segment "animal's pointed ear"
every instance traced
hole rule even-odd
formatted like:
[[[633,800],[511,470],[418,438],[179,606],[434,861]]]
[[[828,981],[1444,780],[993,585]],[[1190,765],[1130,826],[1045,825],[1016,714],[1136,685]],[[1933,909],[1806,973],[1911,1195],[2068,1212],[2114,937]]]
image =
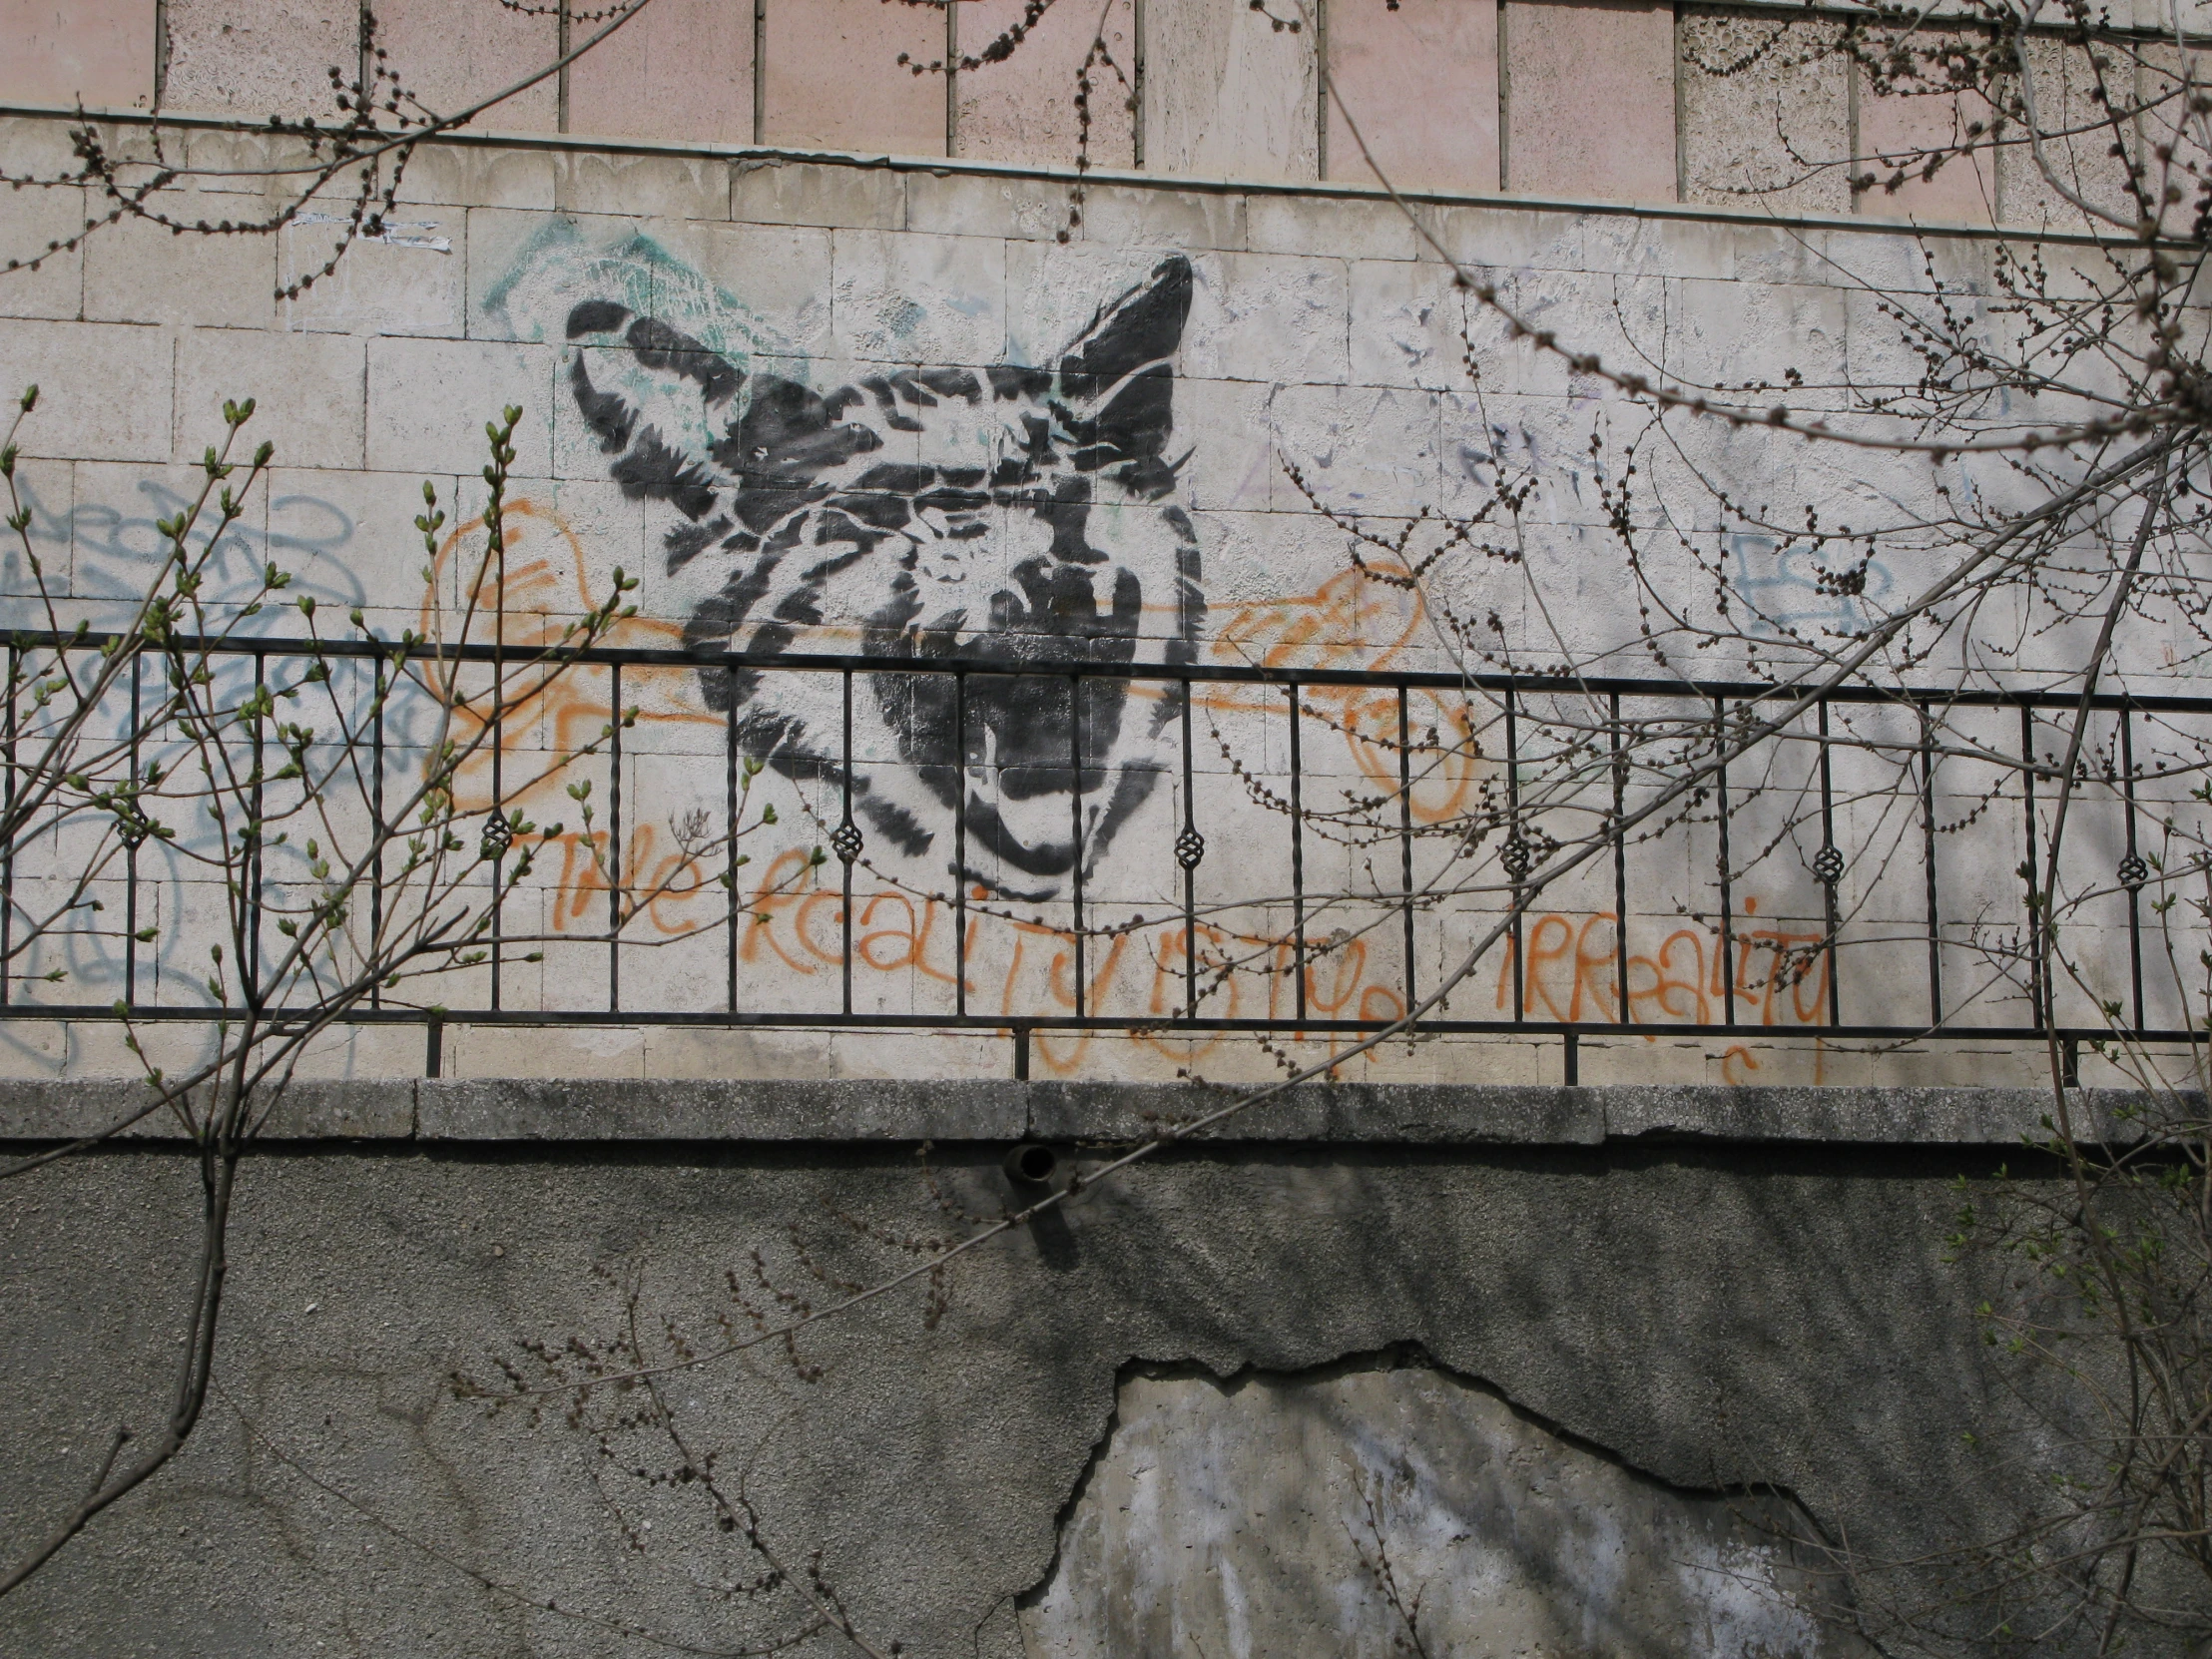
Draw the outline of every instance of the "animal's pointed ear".
[[[1157,462],[1165,450],[1172,424],[1173,356],[1179,347],[1192,300],[1193,275],[1189,261],[1178,254],[1162,261],[1146,281],[1106,305],[1059,363],[1058,387],[1075,443],[1072,459],[1079,470],[1093,470],[1124,463]]]
[[[1145,281],[1104,305],[1063,357],[1059,366],[1063,386],[1073,391],[1072,381],[1089,380],[1100,394],[1108,394],[1116,383],[1156,363],[1164,363],[1178,350],[1191,305],[1194,280],[1190,261],[1179,254],[1164,259]]]
[[[736,413],[735,402],[746,375],[724,356],[655,317],[637,315],[614,300],[589,300],[572,308],[565,331],[573,344],[604,349],[576,352],[571,371],[572,390],[583,417],[613,461],[610,471],[628,496],[668,499],[695,522],[709,516],[728,480],[714,464],[712,448]]]

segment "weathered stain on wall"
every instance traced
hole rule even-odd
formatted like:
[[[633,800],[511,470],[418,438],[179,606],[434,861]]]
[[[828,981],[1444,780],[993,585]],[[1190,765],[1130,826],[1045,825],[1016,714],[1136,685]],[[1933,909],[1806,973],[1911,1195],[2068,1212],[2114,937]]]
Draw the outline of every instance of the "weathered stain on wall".
[[[1140,1371],[1121,1382],[1113,1427],[1063,1520],[1053,1571],[1021,1612],[1023,1640],[1034,1659],[1114,1659],[1131,1654],[1251,1657],[1316,1653],[1375,1659],[1410,1652],[1644,1659],[1856,1659],[1870,1651],[1834,1618],[1839,1583],[1802,1565],[1819,1557],[1808,1518],[1785,1498],[1671,1488],[1559,1433],[1487,1390],[1422,1363],[1347,1365],[1301,1376],[1245,1372],[1232,1379]]]

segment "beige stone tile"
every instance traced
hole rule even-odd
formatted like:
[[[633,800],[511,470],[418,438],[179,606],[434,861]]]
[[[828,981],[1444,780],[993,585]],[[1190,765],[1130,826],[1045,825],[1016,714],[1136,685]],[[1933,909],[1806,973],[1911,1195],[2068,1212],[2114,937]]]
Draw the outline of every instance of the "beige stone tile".
[[[377,470],[425,473],[471,473],[482,463],[484,424],[512,404],[525,411],[515,437],[517,474],[542,474],[547,470],[553,401],[565,392],[554,385],[555,352],[550,346],[465,340],[376,339],[368,343],[367,464]]]
[[[918,232],[994,236],[1023,241],[1053,241],[1070,226],[1070,212],[1075,205],[1071,184],[1060,181],[945,173],[913,173],[905,175],[906,228]]]
[[[1582,216],[1581,265],[1586,271],[1644,276],[1675,276],[1724,278],[1734,275],[1735,226],[1694,218],[1662,218],[1623,213],[1595,212]]]
[[[1199,291],[1184,345],[1184,361],[1193,373],[1222,378],[1305,383],[1342,381],[1347,375],[1350,305],[1348,267],[1342,261],[1253,254],[1224,254],[1198,264]]]
[[[411,472],[372,472],[355,465],[336,470],[310,470],[278,465],[269,477],[267,515],[270,556],[295,577],[294,586],[336,611],[330,626],[343,632],[345,611],[361,606],[379,632],[395,638],[401,628],[420,629],[425,587],[419,572],[424,560],[421,537],[411,522],[422,510],[421,475]],[[456,496],[453,479],[448,475],[435,480],[449,513]],[[279,436],[278,463],[290,448]],[[475,457],[455,456],[456,466],[481,456]]]
[[[432,143],[417,146],[408,160],[396,197],[400,203],[450,206],[552,209],[556,202],[557,155],[547,151],[514,149],[469,143]]]
[[[1835,25],[1758,15],[1685,13],[1681,45],[1683,171],[1686,200],[1761,210],[1849,213],[1851,60],[1836,49]]]
[[[946,42],[944,14],[936,8],[881,4],[879,0],[769,0],[762,35],[762,139],[769,144],[920,156],[945,154],[946,88],[941,74],[914,74],[900,56],[925,64],[943,61]]]
[[[1247,247],[1254,252],[1317,255],[1366,260],[1412,260],[1416,253],[1416,232],[1405,212],[1392,202],[1257,193],[1247,199]]]
[[[10,43],[0,58],[0,98],[91,107],[145,108],[152,102],[156,19],[155,0],[6,0],[0,7],[0,39]]]
[[[743,312],[740,331],[750,330],[755,349],[804,358],[826,355],[832,349],[832,234],[819,229],[725,225],[676,227],[652,224],[645,231],[687,263],[695,276],[665,270],[654,285],[656,313],[691,331],[699,320],[734,300]]]
[[[1449,269],[1435,262],[1358,261],[1351,266],[1350,377],[1357,383],[1452,389],[1465,386],[1464,298]]]
[[[1834,287],[1685,279],[1670,284],[1672,306],[1663,359],[1669,372],[1699,386],[1763,387],[1798,406],[1833,406],[1844,364],[1847,295]],[[1792,384],[1792,374],[1807,382],[1802,388]]]
[[[295,200],[311,181],[310,174],[326,160],[302,141],[258,130],[187,129],[181,134],[164,134],[165,148],[182,143],[193,188],[204,194],[256,200],[225,203],[224,213],[268,219]],[[348,206],[359,188],[356,177],[348,174],[341,185],[325,186],[322,194]]]
[[[1574,198],[1651,201],[1676,199],[1673,8],[1638,0],[1508,0],[1504,23],[1507,126],[1503,175],[1508,190]]]
[[[1157,248],[1076,243],[1067,244],[1017,243],[1006,247],[1009,360],[1044,365],[1055,363],[1101,306],[1151,280],[1166,252]],[[1195,301],[1183,338],[1187,344],[1206,326],[1205,313]]]
[[[23,425],[19,441],[26,455],[163,463],[170,454],[175,351],[170,333],[159,328],[45,321],[4,321],[0,327],[0,394],[12,399],[29,383],[40,387],[39,407]]]
[[[223,234],[213,228],[238,214],[240,199],[224,193],[160,192],[146,206],[188,226],[209,225],[208,234],[191,229],[176,235],[160,224],[130,218],[88,239],[85,251],[85,314],[88,319],[141,322],[159,321],[242,327],[268,326],[274,318],[276,260],[276,237],[258,234]]]
[[[450,209],[401,207],[377,236],[356,238],[328,274],[316,276],[338,246],[344,226],[328,223],[338,215],[310,211],[288,224],[278,237],[279,276],[287,288],[313,275],[314,279],[301,293],[278,301],[277,324],[289,331],[450,336],[462,334],[465,264],[462,214]]]
[[[557,157],[556,196],[559,207],[569,212],[694,220],[722,221],[728,218],[731,198],[730,163],[721,159],[573,151]]]
[[[569,70],[568,131],[593,136],[661,138],[700,142],[750,143],[754,136],[754,36],[752,8],[727,0],[657,0],[574,65]]]
[[[1181,441],[1193,452],[1181,475],[1185,496],[1198,512],[1263,509],[1271,505],[1279,488],[1286,490],[1265,416],[1272,387],[1251,382],[1179,377],[1175,390],[1177,431],[1191,435]]]
[[[376,10],[380,40],[408,92],[427,108],[446,116],[493,96],[548,65],[558,57],[558,22],[554,15],[536,15],[469,0],[380,0]],[[499,131],[552,131],[557,127],[558,93],[555,78],[550,77],[486,111],[472,124],[480,129]]]
[[[75,153],[73,135],[77,124],[69,117],[0,117],[0,164],[11,176],[32,175],[52,177],[77,171],[82,165]],[[125,135],[137,131],[100,123],[95,128],[104,145],[113,146],[126,142]]]
[[[1279,387],[1268,404],[1268,425],[1282,460],[1297,469],[1306,489],[1287,478],[1277,496],[1304,505],[1311,499],[1348,518],[1408,517],[1437,503],[1439,424],[1437,396],[1418,389],[1300,385]]]
[[[853,230],[835,231],[833,323],[839,351],[860,360],[975,364],[999,361],[1006,348],[1005,244],[989,238],[932,237]]]
[[[1468,265],[1494,269],[1580,270],[1585,264],[1583,242],[1588,216],[1485,205],[1418,209],[1421,219],[1449,256]]]
[[[2092,95],[2097,80],[2082,49],[2066,43],[2040,38],[2031,43],[2029,53],[2037,112],[2045,137],[2040,156],[2028,145],[2009,146],[1998,159],[1999,215],[2005,224],[2062,231],[2111,231],[2102,214],[2132,225],[2140,211],[2128,193],[2122,161],[2108,154],[2116,136]],[[2133,90],[2129,64],[2109,60],[2105,84]],[[2140,155],[2146,147],[2135,123],[2122,117],[2118,124],[2126,143]],[[2180,213],[2193,212],[2194,181],[2176,173],[2186,201]],[[2159,187],[2155,159],[2144,155],[2151,169],[2153,194]],[[2087,212],[2071,198],[2077,198],[2094,212]]]
[[[83,248],[51,248],[84,234],[87,194],[81,186],[18,189],[7,198],[6,229],[0,232],[0,267],[20,262],[21,269],[0,272],[0,314],[30,317],[75,317],[82,307]],[[40,262],[35,270],[28,267],[32,260]]]
[[[206,445],[206,433],[219,424],[223,402],[254,397],[258,407],[253,432],[276,443],[279,459],[292,466],[330,468],[360,466],[363,453],[365,348],[361,340],[341,335],[285,334],[257,330],[185,329],[177,341],[176,454],[188,459]]]
[[[157,521],[189,509],[208,481],[199,464],[152,465],[88,462],[78,465],[70,527],[70,586],[76,608],[92,608],[99,621],[100,601],[123,601],[114,611],[133,611],[170,549]],[[260,581],[268,505],[267,491],[257,488],[243,499],[244,511],[227,533],[225,548],[208,565],[203,601],[217,615]],[[219,410],[194,429],[202,451],[209,442],[221,443],[226,428]],[[196,549],[204,546],[220,516],[212,499],[188,539]],[[248,457],[262,436],[249,421],[231,452],[235,458]]]
[[[174,110],[236,113],[249,117],[335,113],[328,71],[334,65],[348,83],[359,73],[358,0],[174,0],[168,9],[170,57],[164,100]]]
[[[609,299],[638,314],[653,315],[744,368],[764,354],[818,357],[831,351],[831,234],[813,228],[708,225],[692,222],[486,214],[472,217],[471,260],[483,282],[472,303],[474,337],[566,342],[569,313],[585,299]]]
[[[521,1077],[632,1078],[645,1076],[645,1032],[636,1026],[564,1027],[535,1030],[495,1026],[469,1026],[455,1021],[445,1031],[445,1075],[456,1077]]]
[[[466,331],[473,338],[536,341],[560,340],[567,309],[577,301],[563,293],[564,280],[549,270],[538,276],[535,269],[587,258],[593,240],[582,227],[602,228],[607,239],[618,239],[632,224],[623,220],[581,219],[573,215],[481,208],[466,214],[465,300]]]
[[[1079,146],[1078,77],[1095,40],[1103,39],[1111,60],[1091,65],[1089,163],[1096,168],[1130,168],[1135,163],[1131,81],[1135,78],[1135,0],[1112,0],[1103,17],[1095,4],[1054,6],[1004,59],[960,70],[956,78],[955,154],[976,159],[1072,167]],[[1022,22],[1027,0],[973,0],[954,8],[958,50],[963,60],[985,54],[1007,31]]]
[[[905,177],[882,167],[772,161],[744,161],[733,166],[730,220],[746,223],[844,227],[897,230],[906,224]]]
[[[1152,0],[1144,12],[1146,75],[1143,116],[1143,158],[1147,170],[1231,179],[1310,180],[1317,177],[1319,138],[1314,36],[1302,27],[1294,32],[1273,10],[1214,4],[1211,0]]]
[[[1482,193],[1498,189],[1497,0],[1402,0],[1394,10],[1369,5],[1338,7],[1327,15],[1327,44],[1336,96],[1328,105],[1326,177],[1367,184],[1378,179],[1346,119],[1347,110],[1384,178],[1398,188]]]
[[[1086,196],[1082,240],[1101,244],[1198,249],[1243,249],[1246,243],[1247,199],[1239,192],[1182,191],[1163,187],[1110,184],[1090,186]]]

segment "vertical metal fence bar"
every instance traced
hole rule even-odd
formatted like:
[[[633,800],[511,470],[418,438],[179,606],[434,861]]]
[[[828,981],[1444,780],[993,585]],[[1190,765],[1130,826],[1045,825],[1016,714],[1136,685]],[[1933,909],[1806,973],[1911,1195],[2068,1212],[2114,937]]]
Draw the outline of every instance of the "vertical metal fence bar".
[[[1069,677],[1070,703],[1072,897],[1074,993],[1075,1011],[1078,1019],[1086,1016],[1086,967],[1084,906],[1083,764],[1081,741],[1081,695],[1083,682],[1079,676]]]
[[[2038,1033],[2047,1028],[2048,1000],[2044,976],[2044,931],[2036,870],[2038,834],[2034,794],[2033,711],[2024,701],[2019,706],[2021,742],[2024,854],[2020,870],[2024,882],[2028,936],[2028,971],[2033,1027]]]
[[[1736,1022],[1735,994],[1737,973],[1733,932],[1733,916],[1728,770],[1724,759],[1716,769],[1716,788],[1718,846],[1718,874],[1720,893],[1720,963],[1723,986],[1724,1024],[1733,1027]],[[1715,755],[1726,755],[1725,701],[1717,697],[1713,700]]]
[[[380,649],[372,659],[372,684],[370,790],[371,794],[370,950],[372,958],[381,951],[383,912],[384,777],[385,747],[383,710],[385,687],[385,660]],[[372,1009],[381,1007],[381,972],[371,978],[369,1004]]]
[[[2144,867],[2138,849],[2137,806],[2134,788],[2135,768],[2132,749],[2131,710],[2123,703],[2119,713],[2122,781],[2125,807],[2125,851],[2121,872],[2128,900],[2128,921],[2134,1030],[2139,1033],[2145,1026],[2139,899]]]
[[[1397,730],[1399,754],[1399,842],[1402,903],[1403,967],[1405,1008],[1409,1011],[1416,1005],[1417,997],[1410,792],[1410,751],[1407,688],[1400,683],[1396,693]]]
[[[1511,884],[1510,894],[1508,971],[1511,979],[1512,1020],[1516,1025],[1524,1019],[1525,971],[1521,882],[1524,871],[1513,866],[1523,854],[1519,824],[1517,731],[1517,702],[1513,688],[1507,687],[1504,698],[1507,761],[1508,832],[1501,859]]]
[[[611,664],[610,808],[607,864],[609,887],[609,1011],[620,1010],[620,981],[622,910],[622,746],[623,716],[621,690],[621,663]]]
[[[486,826],[504,821],[503,790],[503,560],[502,556],[499,633],[495,635],[495,652],[492,666],[491,769],[491,814]],[[502,1007],[503,977],[503,872],[505,847],[497,836],[488,841],[492,854],[490,861],[490,965],[489,1006],[495,1012]]]
[[[1615,956],[1617,1015],[1620,1024],[1631,1024],[1629,988],[1625,862],[1625,766],[1620,693],[1614,692],[1609,699],[1609,740],[1613,821],[1612,841],[1616,934]]]
[[[1842,874],[1839,867],[1834,878],[1823,879],[1826,967],[1829,1025],[1841,1025],[1838,938],[1840,927],[1837,888]],[[1829,701],[1825,697],[1818,702],[1819,759],[1823,850],[1838,850],[1834,829]]]
[[[1296,1019],[1302,1027],[1307,1016],[1308,1000],[1307,989],[1303,849],[1302,759],[1299,689],[1295,682],[1289,686],[1289,771],[1291,810],[1294,928],[1293,933]]]
[[[1194,687],[1189,681],[1182,685],[1180,720],[1181,731],[1183,799],[1183,830],[1176,855],[1182,868],[1186,996],[1186,1019],[1196,1020],[1198,1003],[1195,928],[1195,868],[1204,851],[1195,823],[1192,706]]]
[[[1917,704],[1921,730],[1920,756],[1924,858],[1925,909],[1928,927],[1928,960],[1931,1028],[1940,1026],[1943,1019],[1940,959],[1940,916],[1936,859],[1936,826],[1933,782],[1935,759],[1932,726],[1927,703]]]
[[[844,854],[853,834],[851,815],[853,765],[851,729],[852,689],[852,670],[841,671],[840,825],[837,839],[845,844],[838,847],[841,872],[840,929],[841,1010],[846,1016],[852,1012],[852,872],[854,859]]]
[[[140,874],[139,861],[140,834],[136,827],[126,838],[125,1004],[133,1008],[137,1006]],[[133,653],[131,676],[131,721],[129,749],[130,780],[133,787],[132,808],[135,818],[142,822],[145,817],[136,792],[142,776],[141,734],[143,727],[143,653]]]
[[[740,772],[739,713],[735,669],[726,662],[724,670],[727,706],[725,726],[726,768],[726,880],[729,886],[726,901],[726,1000],[728,1012],[737,1012],[742,904],[739,892]]]
[[[955,1017],[966,1018],[966,905],[967,901],[966,832],[967,774],[965,750],[965,674],[956,670],[953,676],[952,795],[954,806],[954,895]]]

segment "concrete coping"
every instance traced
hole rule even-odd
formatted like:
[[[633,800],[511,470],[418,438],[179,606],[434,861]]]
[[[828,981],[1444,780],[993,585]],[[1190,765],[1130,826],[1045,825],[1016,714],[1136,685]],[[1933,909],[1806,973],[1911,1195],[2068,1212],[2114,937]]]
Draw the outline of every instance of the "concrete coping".
[[[1231,1103],[1245,1091],[1180,1084],[974,1080],[544,1080],[384,1079],[294,1083],[265,1130],[270,1140],[436,1143],[707,1143],[1131,1142]],[[1545,1086],[1350,1084],[1302,1086],[1251,1108],[1205,1136],[1223,1142],[1421,1146],[1586,1146],[1637,1138],[1862,1145],[2015,1146],[2042,1133],[2053,1103],[2048,1091],[2023,1088],[1904,1087]],[[145,1104],[145,1084],[125,1079],[0,1082],[0,1141],[55,1142],[101,1133]],[[2071,1091],[2082,1125],[2123,1134],[2134,1092],[2102,1089]],[[156,1113],[122,1133],[127,1140],[181,1141],[175,1119]]]
[[[811,165],[1044,183],[1059,186],[1123,186],[1141,191],[1387,203],[1390,191],[1354,181],[1293,181],[1224,177],[1096,167],[1081,172],[1072,167],[806,147],[470,128],[443,133],[419,142],[455,148],[665,157],[727,162],[740,167]],[[1395,199],[1428,208],[1458,207],[1897,237],[2140,249],[2135,237],[2112,232],[1682,202],[1620,200],[1504,191],[1449,191],[1409,187]],[[0,118],[94,123],[114,127],[153,127],[157,117],[147,110],[56,105],[18,99],[0,99]],[[264,124],[232,114],[162,111],[160,126],[265,136]]]

